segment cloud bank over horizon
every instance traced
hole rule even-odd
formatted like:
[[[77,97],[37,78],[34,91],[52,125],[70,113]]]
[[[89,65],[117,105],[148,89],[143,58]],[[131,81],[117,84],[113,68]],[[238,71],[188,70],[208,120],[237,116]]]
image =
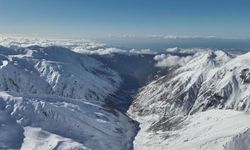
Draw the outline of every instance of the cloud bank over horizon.
[[[54,46],[64,47],[72,50],[73,51],[80,53],[92,55],[94,54],[101,55],[107,55],[115,53],[132,54],[156,54],[156,52],[154,52],[150,49],[133,49],[135,48],[128,49],[124,49],[118,48],[114,46],[110,46],[106,44],[84,39],[57,39],[39,38],[35,38],[15,37],[10,37],[0,36],[0,45],[4,46],[5,47],[24,47],[22,48],[33,46],[39,46],[43,47]]]

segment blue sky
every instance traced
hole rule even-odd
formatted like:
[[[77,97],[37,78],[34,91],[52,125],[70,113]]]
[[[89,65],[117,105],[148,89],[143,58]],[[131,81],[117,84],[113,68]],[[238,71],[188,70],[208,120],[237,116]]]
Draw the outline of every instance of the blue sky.
[[[52,35],[60,35],[82,37],[97,37],[129,35],[141,36],[156,35],[193,36],[207,36],[230,37],[250,38],[250,0],[0,0],[0,33]]]

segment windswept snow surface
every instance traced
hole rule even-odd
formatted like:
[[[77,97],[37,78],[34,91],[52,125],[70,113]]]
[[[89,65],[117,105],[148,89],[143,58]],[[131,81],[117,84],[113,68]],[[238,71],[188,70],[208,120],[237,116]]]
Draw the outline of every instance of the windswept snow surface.
[[[47,47],[32,46],[24,48],[10,48],[0,47],[0,130],[0,148],[9,149],[21,149],[25,150],[36,149],[82,149],[86,150],[89,149],[96,150],[103,149],[107,150],[128,149],[132,148],[132,142],[137,127],[130,118],[104,103],[106,98],[120,87],[121,79],[118,74],[101,63],[87,56],[77,53],[65,48],[52,46],[53,47]]]
[[[248,129],[248,130],[242,133],[237,135],[238,136],[234,136],[232,140],[225,145],[225,149],[228,150],[247,150],[249,149],[250,133],[250,129]]]
[[[181,122],[176,124],[171,131],[161,131],[163,130],[156,131],[152,131],[148,130],[148,125],[145,123],[141,125],[141,130],[136,137],[134,143],[135,149],[156,150],[224,150],[226,146],[230,150],[249,150],[249,133],[246,140],[244,135],[237,136],[243,133],[250,127],[250,114],[248,113],[231,110],[208,110],[208,111],[197,113],[193,115],[183,118]],[[145,120],[149,120],[146,116]],[[235,145],[234,148],[230,145]],[[231,144],[227,144],[228,141]],[[245,149],[239,147],[245,147]]]
[[[90,150],[90,149],[79,143],[67,138],[63,137],[57,135],[46,131],[41,129],[42,128],[26,127],[23,129],[25,130],[24,134],[25,136],[24,141],[22,147],[22,149],[41,149],[45,150],[54,149],[67,150],[69,149]]]

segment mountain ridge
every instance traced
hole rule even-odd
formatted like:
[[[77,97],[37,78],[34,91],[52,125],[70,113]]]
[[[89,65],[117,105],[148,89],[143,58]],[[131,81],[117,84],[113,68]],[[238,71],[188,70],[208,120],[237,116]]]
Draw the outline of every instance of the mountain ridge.
[[[178,141],[178,138],[183,138],[183,133],[181,131],[186,128],[188,131],[193,132],[191,127],[186,127],[193,122],[200,122],[200,123],[196,125],[197,129],[206,125],[199,121],[199,115],[206,111],[210,118],[216,118],[216,113],[208,113],[210,112],[222,109],[221,113],[223,114],[227,109],[242,111],[247,113],[249,109],[250,96],[249,71],[250,66],[249,62],[250,58],[250,52],[236,57],[233,57],[222,51],[211,51],[209,52],[199,52],[195,54],[192,59],[181,66],[173,69],[172,71],[153,81],[141,89],[137,95],[128,112],[131,117],[139,122],[141,130],[139,132],[134,142],[135,149],[151,149],[156,146],[160,149],[178,149],[178,143],[187,145],[186,149],[202,149],[202,142],[196,148],[188,144],[196,140],[190,140]],[[213,146],[217,149],[224,149],[225,143],[229,142],[231,138],[224,138],[225,135],[220,135],[214,132],[214,136],[222,136],[220,142],[217,139],[209,138],[216,143],[223,143],[222,145],[210,144],[206,149]],[[231,128],[235,128],[234,133],[226,136],[233,137],[244,132],[246,128],[250,128],[247,124],[244,129],[236,124]],[[206,134],[210,134],[209,130],[203,133]],[[193,117],[195,120],[186,121]],[[209,128],[216,128],[212,124]],[[168,141],[169,137],[173,141]],[[223,120],[223,117],[217,120]],[[237,130],[236,129],[237,128],[241,129],[241,131]],[[169,145],[174,145],[170,148]],[[164,139],[163,137],[167,135]],[[205,140],[204,142],[209,142]]]

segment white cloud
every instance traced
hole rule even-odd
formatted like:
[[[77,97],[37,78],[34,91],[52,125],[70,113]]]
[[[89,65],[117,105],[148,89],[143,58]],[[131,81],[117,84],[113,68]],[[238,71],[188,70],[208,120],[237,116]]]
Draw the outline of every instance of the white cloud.
[[[166,52],[178,52],[179,50],[179,48],[178,47],[174,47],[172,48],[168,48],[167,47]]]
[[[109,48],[105,48],[91,49],[80,49],[82,48],[78,49],[79,48],[74,49],[75,52],[89,54],[105,55],[109,55],[115,53],[126,53],[126,51],[121,49],[116,48],[112,48],[113,47]]]
[[[160,54],[162,55],[156,55],[154,58],[154,60],[158,61],[157,62],[156,66],[159,67],[165,67],[179,65],[183,65],[192,59],[194,57],[190,56],[183,57],[170,55]]]
[[[145,36],[151,38],[166,39],[206,39],[217,38],[217,37],[212,35],[210,36],[206,36],[192,35],[147,35],[149,36]]]
[[[107,55],[115,53],[121,53],[140,54],[155,54],[155,52],[153,52],[149,49],[134,49],[128,50],[120,49],[115,47],[111,47],[105,44],[83,39],[77,39],[79,40],[71,39],[54,39],[36,38],[16,37],[10,37],[0,36],[0,45],[7,47],[15,46],[18,47],[26,47],[33,46],[35,45],[44,47],[51,46],[61,46],[72,50],[73,51],[80,53],[88,54],[92,54]]]
[[[174,48],[169,48],[165,49],[166,52],[171,53],[187,54],[194,54],[200,52],[208,51],[212,49],[206,48],[184,48],[172,47]]]
[[[150,49],[132,49],[128,51],[130,52],[128,53],[141,54],[156,54],[156,52],[154,52]]]

